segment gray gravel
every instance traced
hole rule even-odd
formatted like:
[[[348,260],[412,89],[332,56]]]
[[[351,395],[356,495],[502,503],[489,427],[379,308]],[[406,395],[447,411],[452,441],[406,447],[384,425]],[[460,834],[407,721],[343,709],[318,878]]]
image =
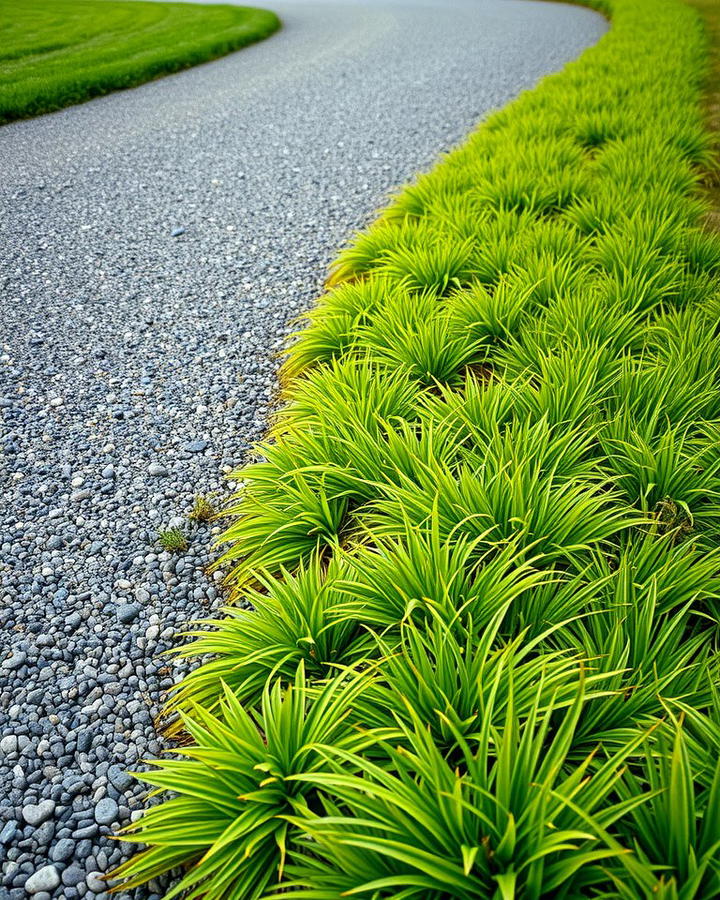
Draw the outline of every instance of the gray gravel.
[[[128,852],[106,836],[140,812],[144,790],[124,772],[162,749],[152,723],[162,694],[181,673],[161,656],[190,618],[207,615],[219,601],[218,584],[202,570],[211,558],[209,526],[190,526],[186,518],[195,492],[227,494],[227,475],[262,431],[274,387],[275,356],[291,319],[310,304],[338,244],[368,219],[390,189],[458,141],[478,119],[597,40],[607,28],[601,17],[574,6],[506,0],[407,5],[380,0],[367,6],[278,4],[286,28],[271,40],[209,65],[49,116],[0,128],[0,242],[2,463],[7,480],[2,506],[0,635],[0,899],[108,897],[102,876]],[[158,530],[180,525],[191,540],[188,552],[172,556],[157,547]],[[158,897],[160,884],[135,896]]]

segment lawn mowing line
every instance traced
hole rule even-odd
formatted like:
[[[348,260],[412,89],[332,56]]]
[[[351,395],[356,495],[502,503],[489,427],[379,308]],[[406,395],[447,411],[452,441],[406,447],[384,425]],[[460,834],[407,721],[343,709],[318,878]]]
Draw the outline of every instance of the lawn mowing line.
[[[59,27],[81,38],[80,42],[72,41],[50,51],[36,52],[30,43],[22,57],[8,50],[17,32],[24,41],[22,9],[8,10],[0,23],[4,28],[7,55],[0,61],[0,124],[51,111],[119,89],[136,86],[147,81],[221,56],[270,36],[281,24],[275,13],[239,6],[209,6],[186,4],[161,4],[112,0],[99,6],[95,3],[53,4],[45,10],[55,17],[67,13]],[[54,18],[45,23],[42,17],[45,0],[34,0],[33,28],[40,30],[41,48],[46,48],[47,37],[42,34],[42,28],[56,27]],[[86,36],[83,15],[88,17],[93,33]],[[104,19],[98,17],[102,7]]]

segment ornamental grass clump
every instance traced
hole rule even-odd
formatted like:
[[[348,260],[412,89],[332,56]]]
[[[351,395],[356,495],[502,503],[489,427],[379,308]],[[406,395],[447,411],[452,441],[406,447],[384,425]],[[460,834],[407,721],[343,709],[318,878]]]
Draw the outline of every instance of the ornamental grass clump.
[[[281,373],[286,402],[254,461],[236,476],[242,481],[224,537],[231,605],[221,616],[194,627],[178,655],[201,660],[169,697],[170,727],[184,745],[142,778],[174,796],[151,808],[125,835],[148,848],[117,872],[129,887],[179,867],[181,879],[168,897],[406,900],[589,898],[692,900],[720,897],[720,658],[717,651],[720,603],[720,240],[702,229],[699,184],[711,157],[699,105],[706,50],[699,18],[679,0],[594,0],[613,25],[597,46],[486,121],[465,143],[396,196],[377,222],[340,253],[322,297],[291,341]]]

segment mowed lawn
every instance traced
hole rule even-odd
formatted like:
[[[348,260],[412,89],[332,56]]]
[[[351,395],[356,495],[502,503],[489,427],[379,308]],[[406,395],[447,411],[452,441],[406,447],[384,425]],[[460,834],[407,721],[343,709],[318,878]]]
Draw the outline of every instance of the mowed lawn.
[[[215,58],[268,36],[279,27],[279,19],[274,13],[249,7],[109,0],[21,0],[0,5],[0,123],[43,113],[86,100],[113,90],[134,86],[153,78]]]

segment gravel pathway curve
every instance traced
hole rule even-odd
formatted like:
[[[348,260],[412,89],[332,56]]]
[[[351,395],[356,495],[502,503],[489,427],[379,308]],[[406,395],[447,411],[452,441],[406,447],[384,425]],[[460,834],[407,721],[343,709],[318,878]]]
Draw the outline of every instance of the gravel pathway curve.
[[[574,6],[506,0],[376,1],[365,5],[277,3],[286,27],[272,39],[214,63],[55,114],[0,128],[0,412],[3,418],[0,637],[0,899],[107,897],[100,875],[118,863],[124,850],[106,836],[140,810],[143,790],[123,772],[162,748],[152,725],[160,697],[179,673],[161,656],[190,619],[206,615],[219,602],[218,585],[202,571],[210,558],[208,526],[189,527],[186,518],[195,493],[227,493],[227,474],[263,429],[274,383],[275,359],[290,320],[310,304],[337,246],[370,217],[388,191],[463,137],[480,117],[596,41],[607,28],[601,17]],[[188,530],[190,550],[173,557],[159,550],[156,536],[175,521]],[[134,896],[157,897],[159,885]]]

